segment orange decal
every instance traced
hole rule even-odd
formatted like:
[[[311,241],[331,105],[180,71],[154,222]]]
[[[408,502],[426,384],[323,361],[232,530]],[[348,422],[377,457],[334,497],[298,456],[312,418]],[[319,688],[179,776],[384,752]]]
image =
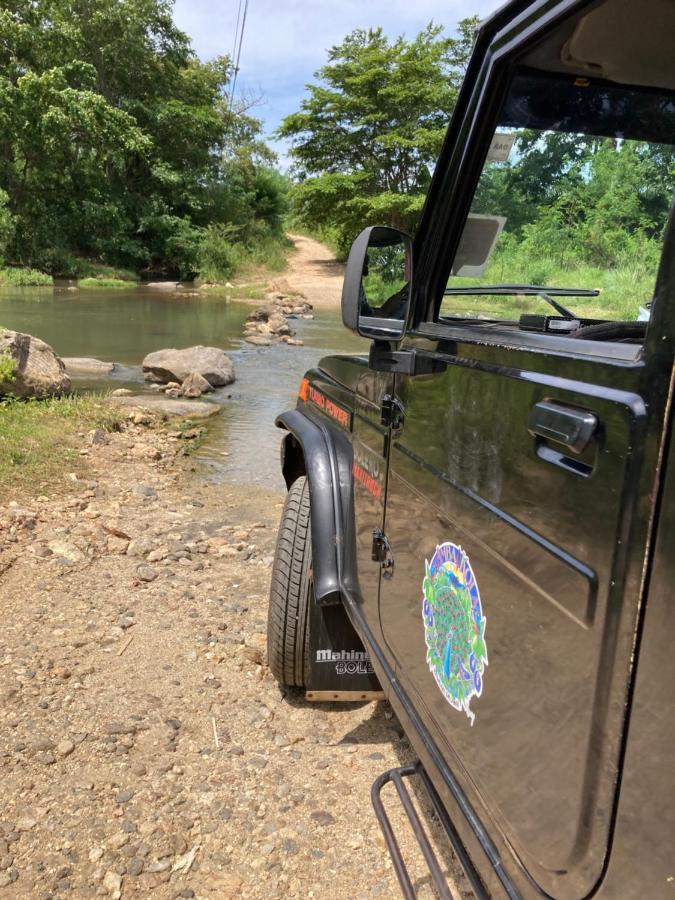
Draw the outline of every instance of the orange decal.
[[[298,392],[298,397],[302,400],[306,402],[308,398],[310,389],[309,382],[307,378],[303,378],[300,384]]]
[[[309,384],[308,391],[310,401],[345,428],[349,428],[350,422],[350,416],[348,411],[339,406],[312,386]]]

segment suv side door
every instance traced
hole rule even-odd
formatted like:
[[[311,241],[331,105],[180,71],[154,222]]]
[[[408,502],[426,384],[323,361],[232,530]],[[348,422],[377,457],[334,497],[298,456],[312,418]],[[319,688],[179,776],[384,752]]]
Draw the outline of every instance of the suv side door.
[[[384,528],[396,563],[380,588],[380,622],[387,647],[395,661],[396,677],[422,720],[423,744],[434,743],[448,763],[466,799],[522,880],[559,899],[586,896],[601,879],[610,845],[644,579],[647,565],[672,362],[673,328],[668,310],[675,302],[672,279],[660,278],[645,346],[579,340],[473,320],[467,323],[430,314],[415,323],[401,349],[432,357],[446,368],[437,374],[395,375],[394,393],[404,410],[404,421],[390,443]],[[428,296],[444,250],[432,228],[436,207],[461,208],[467,183],[476,185],[475,158],[485,158],[488,107],[475,109],[475,127],[452,176],[438,176],[431,209],[415,248],[423,260],[416,296]],[[479,79],[474,94],[493,98]],[[673,252],[672,215],[667,250]]]
[[[541,887],[556,897],[583,896],[600,876],[607,845],[624,718],[624,701],[631,675],[631,658],[659,437],[658,422],[648,419],[645,400],[649,374],[641,365],[622,374],[620,389],[612,365],[560,359],[550,375],[550,357],[503,348],[461,347],[459,359],[441,339],[434,351],[449,364],[444,375],[396,377],[396,394],[405,409],[405,424],[393,440],[389,463],[385,529],[396,562],[392,577],[381,582],[380,617],[385,640],[396,661],[396,674],[477,806],[485,809]],[[584,469],[552,441],[540,442],[527,431],[530,413],[542,401],[596,416],[599,428]],[[457,582],[439,583],[444,566]],[[461,657],[458,671],[452,664],[452,654]],[[453,671],[470,687],[464,691]]]

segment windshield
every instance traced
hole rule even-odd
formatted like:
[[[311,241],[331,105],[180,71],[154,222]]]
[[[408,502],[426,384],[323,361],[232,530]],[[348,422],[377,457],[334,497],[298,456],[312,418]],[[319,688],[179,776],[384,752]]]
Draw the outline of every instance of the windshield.
[[[527,69],[514,78],[477,187],[471,211],[447,288],[511,284],[596,290],[593,296],[570,296],[564,303],[577,317],[591,321],[648,320],[664,228],[672,200],[675,170],[675,100],[672,93],[624,86],[586,78],[552,75]],[[523,313],[555,314],[539,292],[446,294],[440,315],[517,321]]]

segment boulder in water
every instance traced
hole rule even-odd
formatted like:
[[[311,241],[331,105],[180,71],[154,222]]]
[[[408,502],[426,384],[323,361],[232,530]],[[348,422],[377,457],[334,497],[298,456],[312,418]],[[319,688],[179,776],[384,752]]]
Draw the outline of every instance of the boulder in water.
[[[0,355],[10,356],[14,362],[14,374],[11,381],[0,382],[0,395],[11,395],[21,398],[43,398],[57,396],[70,391],[71,383],[62,360],[47,343],[33,336],[8,330],[0,330]]]
[[[114,363],[102,361],[94,358],[62,358],[67,372],[70,376],[83,377],[89,376],[102,377],[110,374],[114,371],[115,367]]]
[[[227,385],[235,381],[234,365],[221,348],[196,346],[191,348],[161,350],[148,354],[143,361],[142,365],[146,380],[164,383],[175,381],[181,384],[191,373],[198,373],[213,387],[217,387]]]

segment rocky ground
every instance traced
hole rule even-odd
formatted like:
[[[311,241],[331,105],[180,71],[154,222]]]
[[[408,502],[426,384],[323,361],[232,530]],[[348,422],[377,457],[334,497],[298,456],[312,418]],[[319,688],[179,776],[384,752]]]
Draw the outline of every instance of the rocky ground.
[[[370,785],[378,773],[409,758],[410,749],[387,703],[310,706],[297,694],[281,692],[266,668],[265,631],[268,586],[282,496],[244,486],[211,486],[192,475],[185,449],[200,431],[181,431],[135,409],[120,433],[82,435],[82,453],[88,464],[87,477],[66,476],[61,489],[47,496],[21,497],[0,507],[0,606],[4,625],[0,653],[0,753],[3,799],[0,809],[0,898],[105,897],[286,898],[396,897],[399,890],[369,800]],[[455,895],[464,896],[466,884],[458,880]],[[422,879],[421,896],[432,896]]]

